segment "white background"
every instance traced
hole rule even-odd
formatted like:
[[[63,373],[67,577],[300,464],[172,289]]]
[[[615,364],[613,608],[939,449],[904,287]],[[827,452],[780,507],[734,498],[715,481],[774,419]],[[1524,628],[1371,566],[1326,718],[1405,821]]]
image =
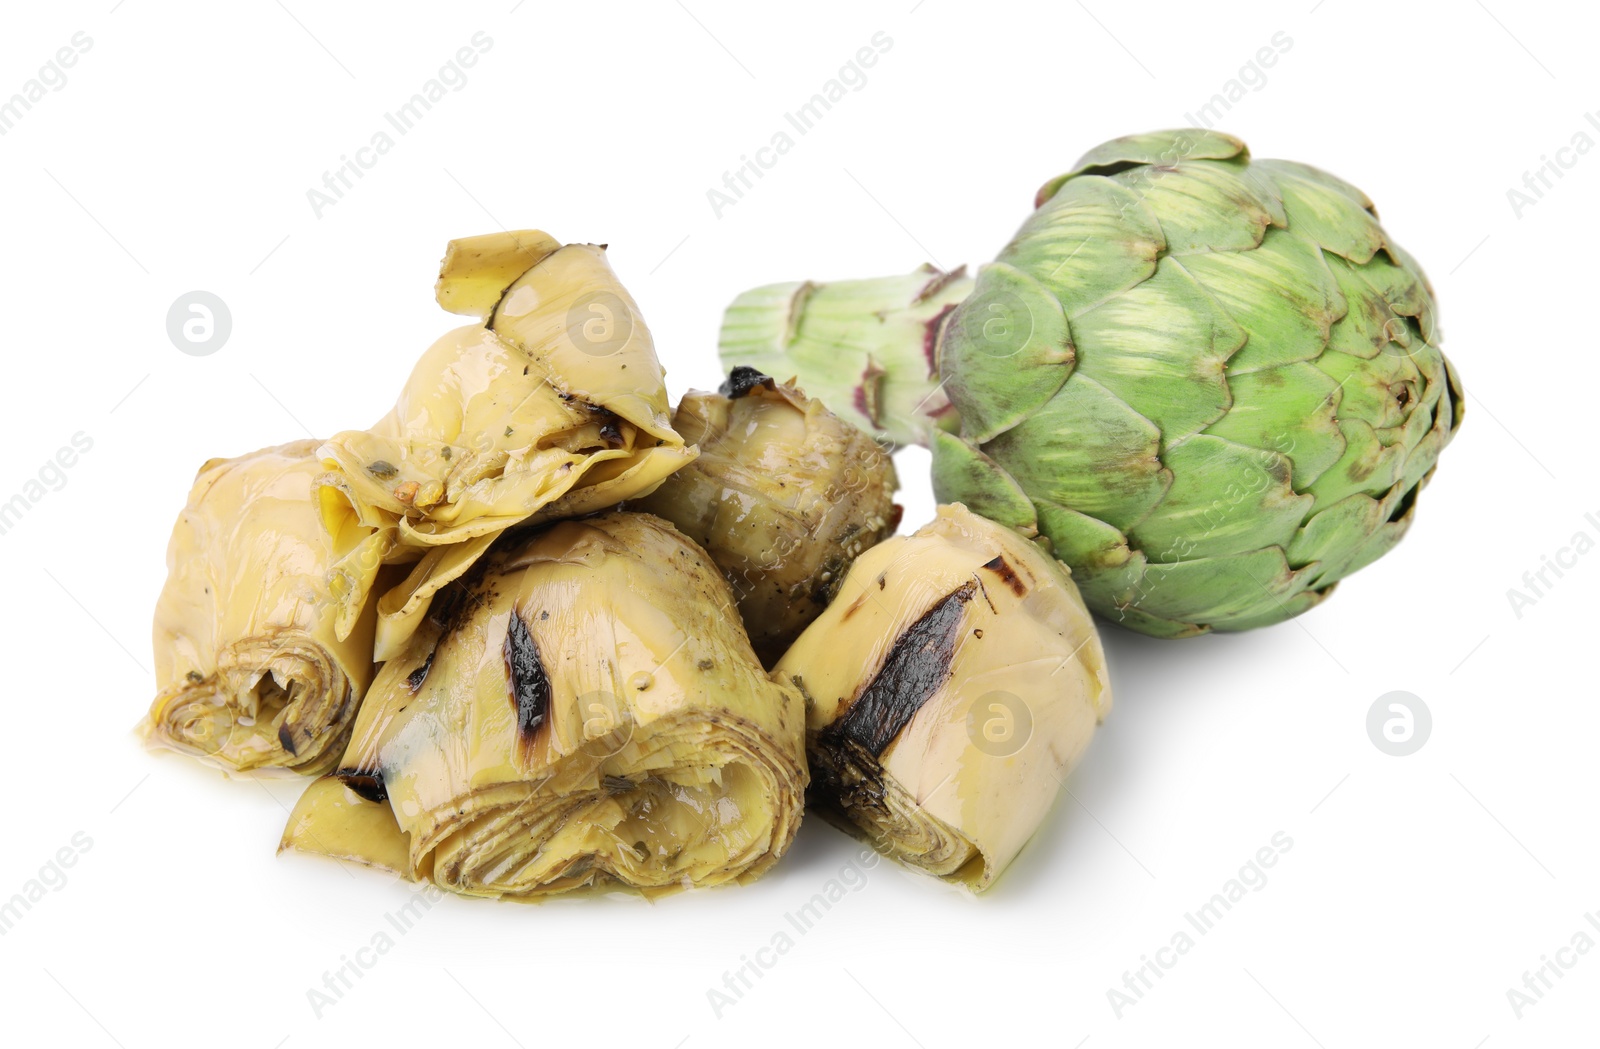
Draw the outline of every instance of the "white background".
[[[1592,23],[1570,3],[1165,3],[744,5],[732,3],[341,5],[253,0],[225,3],[16,4],[0,34],[0,98],[16,90],[79,30],[94,41],[67,77],[0,139],[5,351],[3,502],[80,430],[94,446],[0,543],[6,585],[2,899],[19,890],[78,832],[92,841],[66,879],[0,938],[0,1018],[8,1044],[350,1046],[397,1034],[416,1044],[709,1046],[836,1041],[894,1047],[979,1046],[1009,1035],[1060,1046],[1566,1046],[1595,1039],[1600,950],[1586,955],[1519,1020],[1506,995],[1600,910],[1594,769],[1600,737],[1594,652],[1600,552],[1584,556],[1518,617],[1507,591],[1600,520],[1592,454],[1597,156],[1586,155],[1519,217],[1506,192],[1581,131],[1600,100]],[[535,907],[447,899],[318,1018],[306,996],[408,898],[403,884],[273,850],[299,782],[243,783],[140,751],[129,732],[153,692],[147,636],[169,527],[202,460],[373,422],[432,338],[456,322],[435,308],[430,289],[445,240],[507,226],[540,226],[569,241],[601,241],[652,325],[673,393],[715,383],[719,311],[738,290],[770,280],[878,275],[989,258],[1028,211],[1035,187],[1107,137],[1182,123],[1281,30],[1293,45],[1220,123],[1262,155],[1314,162],[1360,185],[1433,278],[1469,408],[1404,544],[1303,619],[1244,636],[1161,643],[1107,629],[1117,705],[1045,827],[992,894],[977,900],[882,863],[719,1019],[706,997],[859,850],[820,820],[806,824],[790,857],[758,885],[663,900],[582,900]],[[873,69],[743,200],[716,217],[706,194],[880,30],[894,43]],[[481,29],[493,48],[341,201],[316,216],[305,195]],[[1294,840],[1269,877],[1119,1018],[1106,995],[1280,830]],[[221,295],[234,318],[230,341],[211,357],[180,354],[164,329],[169,304],[195,288]],[[1433,712],[1433,736],[1411,757],[1385,756],[1366,736],[1367,708],[1392,689],[1416,693]],[[932,514],[921,457],[902,461],[910,527]]]

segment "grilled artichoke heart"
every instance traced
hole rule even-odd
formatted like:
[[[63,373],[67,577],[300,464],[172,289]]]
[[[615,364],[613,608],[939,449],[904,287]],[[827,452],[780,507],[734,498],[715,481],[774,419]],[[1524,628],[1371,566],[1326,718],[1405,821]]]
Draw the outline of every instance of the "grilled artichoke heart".
[[[468,576],[444,590],[422,627],[378,676],[339,771],[310,786],[291,816],[282,846],[377,865],[467,896],[526,897],[614,883],[652,893],[745,880],[770,867],[790,844],[801,816],[805,781],[802,702],[796,690],[767,680],[733,611],[733,595],[711,561],[668,523],[645,514],[615,512],[508,538]]]
[[[359,703],[372,676],[373,609],[357,608],[345,633],[336,631],[325,580],[335,556],[312,499],[312,481],[321,471],[316,441],[299,441],[232,459],[210,460],[199,472],[185,508],[173,529],[167,556],[169,575],[156,608],[153,635],[158,694],[141,729],[149,743],[193,754],[234,771],[276,766],[314,774],[331,769],[347,742]]]
[[[892,498],[896,480],[889,455],[870,437],[791,385],[780,385],[752,368],[736,368],[719,393],[692,391],[679,403],[672,425],[701,452],[696,462],[672,475],[637,508],[669,520],[710,554],[738,595],[739,609],[756,652],[769,667],[831,600],[854,557],[892,533],[899,519]]]
[[[823,814],[908,865],[981,891],[992,884],[1042,822],[1065,778],[1112,702],[1103,657],[1095,627],[1065,569],[1021,535],[954,504],[941,506],[935,521],[908,537],[893,537],[857,558],[835,600],[779,662],[772,677],[803,692],[808,707],[807,736],[814,778],[813,797]]]
[[[539,231],[520,231],[452,241],[443,262],[435,297],[444,308],[484,319],[483,323],[446,333],[419,361],[392,411],[370,430],[341,432],[320,449],[330,471],[318,481],[321,512],[341,556],[333,587],[341,602],[340,629],[346,628],[364,605],[379,565],[415,563],[409,578],[380,599],[376,644],[378,660],[391,658],[418,626],[435,591],[467,570],[503,530],[514,525],[593,512],[648,492],[696,454],[672,428],[660,363],[638,310],[607,264],[603,247],[559,244]]]

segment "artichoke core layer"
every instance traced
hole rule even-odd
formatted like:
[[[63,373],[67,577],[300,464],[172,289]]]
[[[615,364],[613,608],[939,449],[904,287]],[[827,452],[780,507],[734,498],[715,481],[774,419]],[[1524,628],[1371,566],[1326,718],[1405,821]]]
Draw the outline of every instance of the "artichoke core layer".
[[[316,441],[301,441],[229,460],[213,460],[202,468],[173,532],[168,552],[169,576],[155,611],[154,636],[158,693],[142,729],[148,742],[198,756],[233,771],[279,766],[308,774],[330,769],[348,741],[358,704],[371,678],[372,609],[358,610],[348,633],[339,637],[325,587],[335,557],[312,500],[312,480],[321,472]]]
[[[807,629],[774,669],[773,679],[797,687],[807,699],[808,749],[815,774],[811,797],[829,818],[853,828],[881,851],[915,867],[981,890],[991,885],[1044,820],[1064,779],[1110,706],[1111,696],[1097,632],[1067,572],[1029,540],[956,504],[940,507],[937,520],[910,536],[890,538],[857,558],[833,604]]]
[[[613,883],[650,893],[750,879],[785,852],[799,823],[805,782],[802,703],[796,690],[767,680],[733,611],[733,594],[704,552],[659,518],[637,513],[611,513],[510,538],[467,576],[446,587],[424,624],[379,674],[338,773],[314,784],[294,809],[283,846],[386,867],[465,895],[527,897]]]
[[[928,874],[986,888],[982,857],[976,846],[962,833],[923,808],[903,786],[886,775],[876,756],[848,739],[824,738],[814,741],[810,749],[814,780],[811,792],[819,813],[842,829],[870,839],[879,851]]]

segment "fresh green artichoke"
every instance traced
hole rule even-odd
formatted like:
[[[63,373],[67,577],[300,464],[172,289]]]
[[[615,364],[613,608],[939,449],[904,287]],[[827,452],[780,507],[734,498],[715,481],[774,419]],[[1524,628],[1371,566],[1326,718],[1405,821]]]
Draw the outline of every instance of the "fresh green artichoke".
[[[1256,627],[1288,619],[1318,604],[1338,582],[1397,544],[1412,520],[1417,495],[1463,418],[1461,386],[1440,349],[1433,291],[1418,264],[1386,236],[1366,195],[1327,173],[1292,161],[1252,161],[1244,142],[1213,131],[1183,130],[1113,139],[1039,190],[1036,209],[1006,247],[970,281],[958,273],[830,285],[777,285],[748,292],[731,306],[723,328],[723,360],[797,377],[809,391],[837,390],[835,408],[882,435],[932,445],[934,493],[1038,538],[1069,566],[1091,609],[1130,628],[1165,638]],[[920,405],[914,413],[874,411],[885,403]]]

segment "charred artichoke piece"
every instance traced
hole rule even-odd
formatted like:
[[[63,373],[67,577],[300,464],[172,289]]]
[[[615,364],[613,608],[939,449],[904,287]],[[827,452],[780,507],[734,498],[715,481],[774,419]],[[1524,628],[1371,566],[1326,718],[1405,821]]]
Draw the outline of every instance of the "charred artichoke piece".
[[[1100,640],[1066,569],[1021,535],[954,504],[940,507],[936,520],[910,536],[891,538],[857,558],[835,600],[780,660],[772,676],[806,696],[814,798],[823,814],[910,866],[982,891],[993,883],[1044,820],[1065,777],[1109,708],[1111,697]]]
[[[390,868],[468,896],[532,897],[592,886],[619,885],[650,893],[752,879],[789,847],[802,812],[805,781],[803,704],[795,689],[768,680],[737,620],[732,593],[708,557],[665,521],[645,514],[615,512],[507,538],[471,573],[443,591],[421,629],[380,672],[339,770],[307,791],[291,817],[282,846]]]
[[[899,513],[891,498],[897,482],[889,455],[876,441],[791,385],[780,384],[751,368],[738,367],[718,393],[691,391],[680,402],[672,424],[687,441],[701,449],[697,461],[672,475],[637,507],[671,521],[712,556],[738,595],[739,609],[757,653],[769,667],[830,602],[855,557],[894,532]]]
[[[300,441],[232,459],[211,460],[201,470],[171,536],[167,557],[169,575],[156,607],[153,634],[158,693],[141,728],[148,743],[192,754],[234,771],[276,766],[308,774],[329,770],[347,744],[358,705],[372,677],[373,610],[369,604],[356,608],[344,633],[335,630],[335,609],[325,590],[325,578],[334,562],[334,549],[320,522],[312,494],[312,481],[321,471],[316,441]]]
[[[341,603],[341,628],[363,607],[380,564],[416,564],[408,580],[381,600],[376,642],[378,660],[392,657],[418,625],[437,589],[465,572],[503,530],[514,525],[593,512],[648,492],[696,454],[672,428],[660,363],[639,311],[606,262],[603,247],[577,244],[563,246],[536,230],[454,240],[447,249],[436,293],[442,307],[483,318],[483,323],[449,332],[417,364],[392,411],[370,430],[341,432],[320,449],[330,471],[318,481],[321,512],[342,556],[333,588]]]

